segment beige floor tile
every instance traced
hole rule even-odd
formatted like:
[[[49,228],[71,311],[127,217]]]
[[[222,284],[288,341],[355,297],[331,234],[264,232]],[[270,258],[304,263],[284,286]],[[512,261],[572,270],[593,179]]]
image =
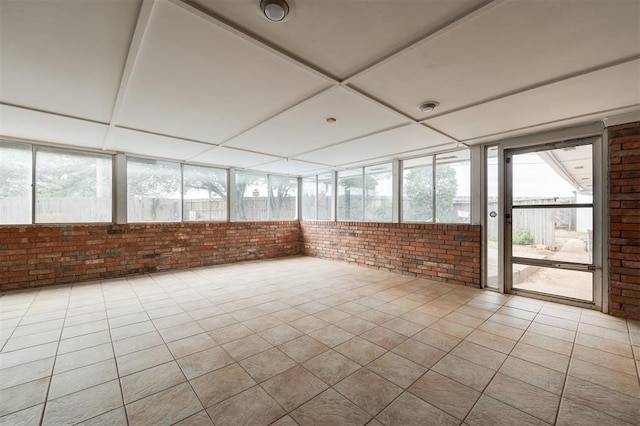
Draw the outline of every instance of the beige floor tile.
[[[424,327],[420,325],[410,321],[400,318],[395,318],[381,325],[384,327],[408,337],[412,337],[417,333],[424,329]]]
[[[429,368],[439,361],[446,353],[446,352],[413,339],[409,339],[392,349],[393,352],[402,356],[424,367]]]
[[[256,334],[247,336],[222,345],[226,352],[238,361],[256,354],[273,347],[271,344]]]
[[[488,425],[497,426],[511,426],[515,425],[530,426],[545,426],[547,423],[515,408],[492,398],[486,395],[482,395],[479,400],[465,420],[466,424],[470,426],[484,426]]]
[[[566,356],[570,356],[573,348],[573,343],[568,341],[546,336],[529,331],[527,331],[520,340],[520,342],[536,347],[558,353]]]
[[[480,318],[460,312],[458,308],[458,310],[451,312],[441,319],[445,321],[450,321],[458,324],[473,328],[480,326],[485,320],[482,318]]]
[[[559,395],[562,393],[566,375],[557,371],[514,357],[508,357],[498,372],[529,384]]]
[[[408,387],[427,371],[427,369],[392,352],[388,352],[367,365],[367,368],[384,378],[403,388]]]
[[[51,375],[55,358],[51,357],[40,360],[18,365],[12,367],[0,369],[0,390],[23,384],[29,382],[48,377]]]
[[[48,331],[54,330],[61,331],[63,327],[64,320],[63,316],[59,318],[45,314],[42,318],[42,322],[31,323],[25,322],[24,317],[20,323],[21,325],[16,328],[13,333],[13,337],[20,337],[43,332]]]
[[[223,314],[225,312],[217,306],[207,306],[195,309],[188,309],[183,303],[182,308],[186,310],[188,315],[194,320],[198,321],[215,316]]]
[[[486,320],[494,314],[494,309],[484,309],[483,307],[466,304],[462,306],[455,311],[460,313],[478,318],[484,320]]]
[[[348,358],[333,350],[329,350],[318,355],[304,362],[303,366],[326,383],[331,386],[348,376],[362,367]]]
[[[169,349],[175,358],[180,358],[217,346],[216,342],[206,333],[202,333],[192,336],[171,342],[167,344]]]
[[[299,363],[301,363],[317,355],[330,349],[330,348],[325,345],[306,335],[305,335],[280,345],[278,348],[287,355]]]
[[[483,391],[486,386],[493,377],[495,373],[494,371],[453,355],[448,354],[432,367],[432,370],[461,383],[478,391]]]
[[[223,314],[211,317],[201,320],[196,322],[206,331],[210,331],[237,323],[238,321],[229,314]]]
[[[145,334],[156,331],[155,327],[151,321],[146,321],[111,329],[111,337],[114,342],[118,340],[124,339]]]
[[[178,325],[163,329],[159,330],[159,332],[164,340],[167,343],[195,335],[200,334],[206,331],[195,322],[189,322],[189,323]]]
[[[313,316],[322,320],[328,323],[333,324],[340,321],[350,317],[351,315],[349,314],[334,308],[330,308],[313,314]]]
[[[284,324],[265,330],[258,334],[273,345],[280,345],[303,335],[304,334],[287,324]]]
[[[186,312],[182,312],[177,314],[159,318],[152,320],[153,323],[158,330],[159,330],[175,326],[177,325],[186,324],[194,321]]]
[[[481,395],[481,393],[437,373],[433,371],[430,371],[415,382],[407,391],[445,412],[461,420],[463,420]]]
[[[576,344],[573,351],[572,356],[577,359],[611,369],[626,374],[635,375],[636,373],[635,363],[632,359],[607,352]]]
[[[376,327],[361,334],[360,337],[375,344],[388,350],[390,350],[406,340],[407,336],[396,332],[384,327]]]
[[[512,339],[477,329],[464,339],[467,341],[505,354],[509,354],[517,342],[518,341]]]
[[[278,420],[270,425],[274,426],[298,426],[298,423],[293,420],[289,415],[282,417]]]
[[[510,355],[562,373],[566,373],[569,363],[570,357],[565,355],[525,343],[519,342],[514,348]]]
[[[234,359],[221,347],[214,347],[209,349],[199,352],[190,355],[179,359],[177,361],[187,378],[192,379],[225,366],[233,363]]]
[[[366,365],[386,352],[384,348],[378,346],[359,337],[354,337],[354,338],[336,347],[335,350],[361,365]]]
[[[175,424],[175,426],[213,426],[213,423],[206,411],[201,411]]]
[[[605,367],[582,361],[579,359],[572,359],[567,373],[571,376],[598,384],[605,387],[630,396],[636,398],[640,401],[640,385],[637,374],[630,375],[612,370]]]
[[[537,313],[508,306],[502,306],[496,313],[510,316],[526,320],[531,321],[536,317]]]
[[[581,323],[578,328],[578,332],[581,333],[588,334],[604,338],[609,340],[613,340],[625,344],[630,344],[629,334],[628,331],[620,331],[614,330],[596,325],[589,324],[585,323]]]
[[[54,368],[54,374],[57,374],[103,361],[114,358],[113,350],[111,344],[104,344],[101,345],[57,356]]]
[[[366,331],[376,327],[376,324],[357,317],[351,317],[344,320],[337,322],[335,325],[355,335],[363,334]]]
[[[576,332],[571,330],[562,329],[557,327],[539,323],[534,321],[530,326],[527,332],[531,332],[549,337],[551,337],[569,342],[573,342],[576,336]]]
[[[461,339],[453,336],[449,334],[438,331],[434,329],[429,328],[425,328],[425,329],[413,336],[413,338],[433,347],[447,352],[454,348],[458,344],[460,343]]]
[[[236,323],[218,328],[209,332],[209,336],[211,336],[218,344],[222,344],[230,342],[250,335],[255,333],[251,329],[240,323]]]
[[[633,354],[631,345],[608,339],[599,336],[583,333],[577,333],[575,344],[577,344],[604,351],[629,358],[633,358]]]
[[[487,348],[465,340],[453,349],[450,353],[459,357],[493,370],[498,370],[507,357],[506,354]]]
[[[358,314],[370,311],[370,308],[358,303],[354,302],[348,302],[343,304],[336,306],[336,308],[346,313],[353,315],[358,315]],[[375,321],[369,321],[371,322],[378,323]],[[385,322],[392,318],[388,318]],[[386,315],[388,314],[383,314]]]
[[[495,322],[487,321],[477,328],[479,330],[484,331],[490,333],[506,338],[511,339],[516,341],[521,338],[524,332],[523,329]]]
[[[529,320],[516,317],[505,314],[495,313],[487,321],[505,325],[523,330],[527,329],[532,322]]]
[[[23,410],[17,411],[11,414],[4,416],[0,417],[0,426],[32,425],[36,425],[40,424],[41,419],[44,407],[44,404],[40,404]]]
[[[536,317],[533,322],[563,329],[572,331],[576,331],[578,327],[578,321],[569,320],[569,319],[560,318],[553,316],[546,315],[539,313]]]
[[[548,423],[554,423],[557,410],[559,406],[560,396],[523,382],[500,373],[498,373],[486,389],[485,394],[512,406]]]
[[[362,319],[375,324],[380,325],[395,318],[395,316],[391,314],[374,309],[365,309],[367,310],[357,312],[356,316]]]
[[[211,372],[190,381],[190,382],[203,405],[207,408],[212,406],[257,384],[237,363],[236,363]]]
[[[7,352],[14,351],[53,342],[57,342],[60,337],[60,330],[52,330],[38,333],[37,333],[19,337],[10,337],[2,349],[2,352]]]
[[[623,318],[614,317],[603,313],[594,311],[592,312],[587,312],[583,311],[579,321],[583,323],[595,325],[602,327],[609,328],[614,330],[626,332],[631,328],[627,326],[627,321]]]
[[[322,381],[309,372],[303,366],[298,365],[274,377],[261,384],[262,388],[288,412],[292,411],[296,408],[325,390],[328,386]]]
[[[238,425],[268,425],[285,414],[281,407],[258,386],[256,386],[241,393],[223,402],[208,409],[208,412],[216,425],[222,426],[227,425],[233,426]]]
[[[402,393],[402,389],[389,381],[367,369],[364,367],[332,387],[357,405],[370,415],[375,416],[387,405]]]
[[[121,386],[125,404],[135,401],[177,385],[187,380],[175,360],[127,376],[121,379]]]
[[[50,379],[48,376],[37,380],[25,383],[4,389],[0,391],[0,416],[4,416],[45,402]]]
[[[297,365],[297,363],[276,348],[273,348],[248,358],[240,361],[240,364],[256,382],[260,383],[276,375]]]
[[[128,426],[128,424],[124,407],[118,408],[91,418],[77,424],[77,426]]]
[[[165,345],[160,345],[151,348],[125,355],[116,358],[118,366],[118,370],[121,377],[161,364],[174,360],[173,357]]]
[[[349,340],[355,336],[353,334],[346,331],[341,328],[334,325],[328,325],[328,326],[314,331],[308,334],[313,338],[330,347],[334,347]]]
[[[632,424],[608,415],[602,412],[595,410],[590,407],[574,402],[568,399],[564,398],[561,402],[556,424],[559,426],[572,426],[576,425],[585,426],[600,426],[604,425],[611,426],[628,426]]]
[[[633,424],[639,424],[638,419],[640,419],[640,406],[637,398],[633,398],[629,396],[606,388],[593,383],[570,376],[568,376],[563,395],[563,397],[575,402],[605,413],[617,418]]]
[[[53,342],[42,345],[0,354],[0,365],[3,369],[12,367],[55,356],[58,344],[57,342]]]
[[[95,346],[111,342],[110,334],[108,330],[105,330],[94,333],[83,335],[68,339],[61,340],[58,350],[58,354],[62,354]]]
[[[66,395],[113,380],[118,378],[118,373],[116,367],[115,359],[112,358],[107,360],[62,373],[53,375],[48,395],[48,399],[54,399]]]
[[[113,410],[123,405],[122,397],[118,380],[115,380],[96,386],[52,400],[48,401],[45,410],[42,425],[52,425],[75,424]]]
[[[333,389],[328,389],[291,413],[291,417],[300,425],[316,426],[327,425],[360,426],[365,425],[371,417],[361,409],[345,398]]]
[[[260,317],[248,320],[242,323],[249,328],[254,332],[257,333],[274,327],[283,324],[283,322],[276,318],[270,315],[265,315]]]
[[[115,355],[119,357],[120,356],[128,354],[160,345],[165,344],[157,330],[152,332],[127,338],[113,342],[113,347]]]
[[[270,314],[274,317],[284,322],[292,321],[303,317],[307,315],[306,313],[294,307],[289,308],[279,311]]]
[[[187,382],[173,387],[139,400],[127,405],[127,413],[130,426],[141,425],[152,425],[156,426],[165,425],[170,425],[189,417],[203,409],[196,395]]]
[[[412,394],[405,392],[375,418],[385,425],[444,425],[460,425],[458,420]]]

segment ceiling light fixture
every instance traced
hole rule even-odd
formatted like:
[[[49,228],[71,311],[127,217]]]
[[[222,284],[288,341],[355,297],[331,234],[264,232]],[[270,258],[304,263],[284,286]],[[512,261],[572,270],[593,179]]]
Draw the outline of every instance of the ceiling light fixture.
[[[333,117],[327,117],[325,121],[330,124],[336,123],[337,119]]]
[[[432,101],[426,101],[428,102],[424,102],[419,105],[418,104],[418,109],[423,113],[428,113],[433,111],[439,104],[438,102]]]
[[[264,17],[272,22],[282,22],[286,18],[289,13],[290,9],[288,3],[284,0],[262,0],[260,3],[260,8]]]

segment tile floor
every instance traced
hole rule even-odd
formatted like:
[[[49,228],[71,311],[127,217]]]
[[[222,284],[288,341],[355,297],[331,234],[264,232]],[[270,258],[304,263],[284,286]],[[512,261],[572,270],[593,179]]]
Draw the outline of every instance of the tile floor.
[[[0,297],[0,425],[102,424],[107,425],[269,425],[428,425],[433,424],[500,425],[529,424],[596,425],[640,424],[640,388],[638,377],[640,354],[640,324],[577,308],[435,282],[306,257],[297,257],[142,276],[5,294]]]

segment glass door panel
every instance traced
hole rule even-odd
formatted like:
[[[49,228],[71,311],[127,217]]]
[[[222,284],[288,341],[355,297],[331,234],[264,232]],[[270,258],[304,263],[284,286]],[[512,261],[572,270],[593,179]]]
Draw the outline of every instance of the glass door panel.
[[[510,282],[508,288],[563,298],[568,298],[591,302],[594,300],[593,255],[594,207],[593,200],[593,143],[589,141],[574,142],[559,145],[507,151],[507,183],[510,188],[505,208],[506,218],[505,222],[507,241],[505,250],[508,259],[506,272]]]
[[[495,289],[499,288],[499,223],[500,219],[498,213],[499,209],[498,184],[498,147],[492,147],[487,149],[486,156],[486,220],[485,235],[486,247],[485,266],[486,276],[485,281],[487,287]]]

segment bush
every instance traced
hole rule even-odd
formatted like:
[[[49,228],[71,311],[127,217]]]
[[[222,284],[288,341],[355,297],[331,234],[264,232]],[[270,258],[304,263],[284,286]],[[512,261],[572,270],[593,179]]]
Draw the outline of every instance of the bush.
[[[527,230],[523,229],[517,229],[513,231],[513,235],[512,240],[514,244],[519,245],[529,245],[534,243],[534,239],[532,235]]]

